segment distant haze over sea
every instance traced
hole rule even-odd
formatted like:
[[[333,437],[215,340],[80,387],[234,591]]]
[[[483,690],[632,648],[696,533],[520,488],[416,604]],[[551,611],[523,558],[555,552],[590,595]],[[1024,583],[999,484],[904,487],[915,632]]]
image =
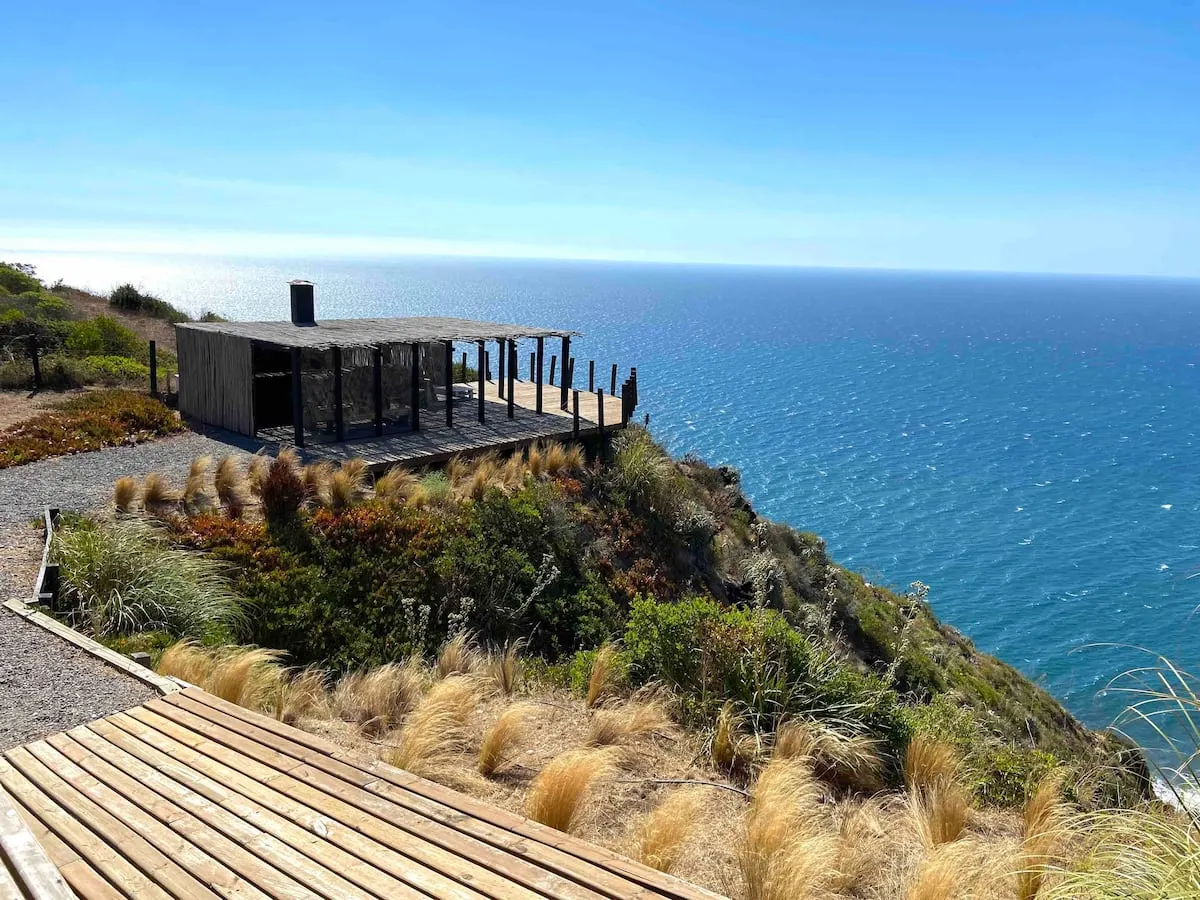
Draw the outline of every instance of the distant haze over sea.
[[[1200,421],[1200,281],[671,266],[637,264],[440,259],[345,263],[0,252],[0,258],[37,263],[42,276],[103,291],[127,280],[193,311],[208,307],[232,318],[281,318],[287,315],[286,280],[300,276],[317,282],[317,317],[440,314],[571,327],[586,334],[574,347],[585,379],[587,359],[638,366],[641,413],[650,413],[653,433],[678,455],[689,451],[742,470],[745,489],[762,513],[824,536],[835,560],[899,590],[916,578],[929,584],[935,611],[977,643],[1039,680],[1091,726],[1106,726],[1128,698],[1096,695],[1112,675],[1153,661],[1128,645],[1148,648],[1194,671],[1199,659],[1200,570],[1200,484],[1196,463]]]

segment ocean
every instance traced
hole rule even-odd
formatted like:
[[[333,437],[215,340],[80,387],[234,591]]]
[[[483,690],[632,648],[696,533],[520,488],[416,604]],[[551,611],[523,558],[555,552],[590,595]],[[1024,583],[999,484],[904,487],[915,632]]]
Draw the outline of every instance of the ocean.
[[[35,263],[43,276],[104,291],[125,280],[192,310],[211,308],[231,318],[281,318],[287,315],[287,279],[304,276],[317,284],[317,317],[441,314],[569,327],[585,333],[574,345],[579,373],[593,357],[604,373],[612,362],[639,368],[640,414],[649,413],[653,433],[675,454],[690,452],[740,468],[745,490],[762,513],[823,536],[835,560],[901,591],[916,579],[926,583],[937,615],[1048,688],[1091,727],[1108,726],[1130,698],[1103,689],[1121,671],[1152,663],[1157,653],[1195,671],[1200,633],[1200,480],[1194,471],[1200,418],[1200,281],[1111,278],[444,259],[328,262],[11,253],[5,256]]]

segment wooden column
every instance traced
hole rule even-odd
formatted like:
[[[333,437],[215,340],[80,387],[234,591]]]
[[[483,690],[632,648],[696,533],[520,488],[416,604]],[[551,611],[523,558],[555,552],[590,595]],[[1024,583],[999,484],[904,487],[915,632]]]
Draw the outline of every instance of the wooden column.
[[[530,354],[529,377],[530,382],[535,381],[536,371],[536,353],[532,352]]]
[[[424,386],[421,374],[420,359],[420,344],[415,342],[410,345],[410,431],[420,431],[420,411],[421,397]]]
[[[467,381],[467,352],[463,350],[461,357],[461,381],[466,384]]]
[[[303,398],[301,349],[294,346],[291,350],[293,425],[295,447],[301,448],[304,446]]]
[[[517,366],[517,353],[515,340],[509,340],[507,348],[508,361],[507,368],[508,381],[507,388],[507,415],[509,419],[515,418],[515,410],[514,385]]]
[[[158,383],[157,364],[156,341],[150,339],[149,344],[149,370],[150,392],[151,396],[155,398],[159,397]]]
[[[505,341],[502,339],[497,341],[498,363],[498,386],[497,384],[498,395],[501,399],[505,397],[505,388],[507,361],[508,354]]]
[[[557,357],[554,353],[551,356],[549,378],[548,382],[552,387],[555,382],[555,377]]]
[[[561,348],[563,363],[563,368],[560,389],[560,410],[566,410],[567,409],[570,386],[570,371],[571,367],[570,350],[570,338],[567,334],[562,337],[562,344]]]
[[[40,389],[42,385],[41,371],[38,344],[36,335],[31,335],[29,339],[29,349],[33,372],[33,386],[35,390]]]
[[[333,401],[335,436],[337,441],[341,442],[345,440],[343,386],[343,369],[342,348],[335,345],[332,349],[333,383]]]
[[[589,360],[589,369],[588,392],[595,392],[595,360]]]
[[[598,434],[603,438],[605,424],[604,415],[604,392],[602,388],[597,391],[598,411]]]
[[[383,435],[383,407],[382,347],[377,346],[372,348],[373,352],[373,391],[375,432],[378,437]]]
[[[610,395],[615,395],[616,393],[618,368],[617,364],[613,363],[611,369]]]
[[[543,372],[544,350],[544,337],[537,337],[536,358],[536,413],[540,416],[543,412]]]
[[[454,379],[453,374],[453,358],[454,344],[453,340],[446,340],[445,345],[445,387],[446,423],[447,427],[453,428],[453,407],[454,403],[453,390]]]
[[[572,427],[573,438],[578,439],[580,426],[579,405],[579,392],[576,390],[572,390],[572,418],[573,422]]]
[[[477,381],[478,421],[483,424],[485,420],[485,401],[484,397],[485,385],[485,373],[486,357],[485,342],[481,340],[477,342],[478,354],[478,360]]]

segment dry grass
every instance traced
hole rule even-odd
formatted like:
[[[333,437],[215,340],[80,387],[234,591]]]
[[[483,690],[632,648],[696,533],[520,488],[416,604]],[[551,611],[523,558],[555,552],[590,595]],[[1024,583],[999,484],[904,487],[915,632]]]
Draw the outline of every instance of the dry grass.
[[[260,452],[251,456],[247,463],[246,479],[250,492],[255,496],[261,497],[262,488],[271,460]]]
[[[278,664],[282,652],[260,648],[231,646],[218,648],[205,648],[190,642],[180,642],[166,649],[161,656],[157,669],[159,674],[172,676],[196,685],[225,700],[253,710],[268,710],[274,708],[280,694],[280,683],[287,680],[286,671]]]
[[[581,446],[574,444],[568,447],[559,442],[553,441],[546,443],[542,449],[542,461],[545,474],[555,476],[577,470],[583,467],[584,461],[583,450]]]
[[[946,779],[909,793],[909,807],[915,829],[923,844],[929,849],[958,840],[962,835],[969,819],[971,809],[969,796],[966,790],[955,781]]]
[[[539,773],[531,786],[526,799],[526,812],[529,818],[563,832],[570,832],[577,821],[581,806],[594,782],[613,773],[617,767],[616,752],[612,747],[586,750],[569,750],[552,759]]]
[[[540,477],[545,470],[545,457],[541,445],[536,443],[529,447],[526,456],[526,468],[529,475],[536,479]]]
[[[344,510],[360,500],[365,493],[367,478],[365,462],[360,459],[351,459],[346,461],[329,477],[328,484],[329,505],[336,511]]]
[[[390,663],[368,671],[348,674],[337,683],[332,696],[332,708],[341,719],[357,724],[365,733],[379,735],[398,725],[406,713],[415,706],[427,685],[427,675],[419,659],[413,658],[402,664]]]
[[[231,518],[241,518],[249,501],[247,481],[238,464],[236,457],[231,454],[222,457],[217,464],[214,474],[214,486],[218,500]]]
[[[487,668],[498,691],[504,696],[512,696],[516,691],[523,676],[524,666],[520,656],[521,651],[524,646],[522,640],[508,642],[500,652],[492,654],[488,661]]]
[[[394,744],[387,757],[389,763],[417,775],[427,776],[447,761],[439,758],[464,749],[466,742],[466,724],[478,701],[477,687],[469,677],[453,676],[437,682],[408,715],[400,732],[398,741]]]
[[[436,673],[439,678],[445,678],[454,675],[471,675],[481,668],[481,655],[475,647],[471,635],[466,632],[461,632],[444,644],[439,653],[436,664]]]
[[[333,473],[333,468],[331,464],[325,461],[320,461],[304,467],[302,473],[306,496],[309,503],[321,506],[331,506],[331,495],[330,484]]]
[[[837,876],[838,840],[836,833],[822,827],[818,805],[819,791],[807,762],[801,759],[778,758],[769,762],[762,772],[754,789],[750,806],[746,813],[739,849],[739,862],[748,900],[790,900],[828,895]]]
[[[613,693],[621,673],[617,648],[612,643],[605,643],[596,652],[589,676],[586,694],[586,703],[589,708],[593,708],[603,699]]]
[[[906,900],[955,900],[962,895],[959,890],[963,863],[955,854],[947,852],[936,852],[928,855],[923,859],[917,871],[916,877],[906,893]]]
[[[1025,804],[1022,817],[1023,830],[1020,854],[1021,865],[1017,877],[1017,900],[1035,900],[1045,885],[1056,849],[1063,837],[1063,826],[1067,818],[1067,809],[1062,796],[1062,778],[1060,773],[1051,773],[1041,782]]]
[[[303,669],[278,684],[274,707],[275,718],[292,725],[302,718],[327,718],[331,713],[332,703],[328,687],[328,673],[318,668],[310,666]]]
[[[189,510],[197,510],[211,505],[211,498],[207,492],[207,474],[212,465],[212,456],[203,455],[193,459],[190,464],[183,495],[183,501]]]
[[[933,787],[946,782],[956,780],[961,766],[961,761],[956,751],[948,745],[928,738],[918,734],[910,742],[904,756],[903,769],[905,782],[910,790],[919,790]]]
[[[705,794],[702,788],[684,787],[675,790],[647,815],[638,832],[635,858],[644,864],[664,872],[670,872],[676,865],[683,845],[705,806]]]
[[[885,764],[879,749],[878,742],[860,735],[846,735],[824,724],[808,720],[794,720],[784,724],[777,732],[772,752],[774,756],[789,758],[806,758],[810,760],[816,777],[843,789],[873,793],[884,788]]]
[[[645,702],[631,701],[621,706],[596,710],[592,717],[591,726],[589,730],[588,743],[593,746],[605,746],[625,743],[637,737],[654,734],[663,735],[672,732],[675,726],[664,703],[658,699]]]
[[[509,764],[524,735],[527,722],[535,710],[533,705],[526,703],[517,703],[507,707],[485,733],[478,754],[477,768],[480,774],[489,778]]]
[[[394,502],[406,502],[420,486],[419,481],[410,471],[402,467],[397,466],[390,469],[376,480],[374,486],[375,495],[379,498]]]
[[[733,778],[743,781],[747,780],[758,755],[758,747],[754,740],[743,733],[741,720],[731,703],[726,703],[719,712],[710,744],[710,754],[717,769]]]
[[[160,514],[177,502],[178,496],[170,486],[165,476],[158,472],[151,472],[145,476],[142,486],[142,498],[144,509],[152,514]]]
[[[115,480],[113,494],[114,503],[117,513],[126,514],[131,512],[137,500],[138,488],[136,480],[131,476],[124,476]]]

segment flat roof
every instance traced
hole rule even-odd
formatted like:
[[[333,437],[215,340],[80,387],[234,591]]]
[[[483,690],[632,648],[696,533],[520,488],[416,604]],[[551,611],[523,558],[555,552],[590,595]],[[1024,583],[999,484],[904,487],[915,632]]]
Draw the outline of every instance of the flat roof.
[[[177,328],[216,332],[291,348],[326,349],[336,346],[349,347],[399,343],[421,343],[450,340],[467,341],[575,336],[581,333],[568,330],[444,317],[397,317],[318,320],[314,325],[298,326],[289,321],[180,323]]]

